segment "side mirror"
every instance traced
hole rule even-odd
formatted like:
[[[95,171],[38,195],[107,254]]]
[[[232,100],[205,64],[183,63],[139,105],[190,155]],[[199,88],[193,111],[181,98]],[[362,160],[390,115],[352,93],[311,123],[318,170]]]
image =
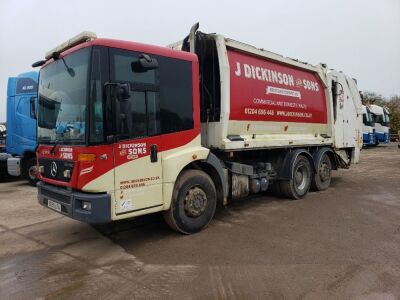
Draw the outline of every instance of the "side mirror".
[[[138,73],[142,73],[146,72],[150,70],[153,70],[158,68],[158,62],[155,58],[151,58],[149,55],[145,54],[141,54],[139,57],[138,61],[132,62],[131,64],[131,68],[133,72]]]
[[[114,89],[114,95],[117,100],[122,101],[126,100],[130,98],[130,92],[129,94],[130,89],[130,85],[127,83],[120,83],[116,85]]]

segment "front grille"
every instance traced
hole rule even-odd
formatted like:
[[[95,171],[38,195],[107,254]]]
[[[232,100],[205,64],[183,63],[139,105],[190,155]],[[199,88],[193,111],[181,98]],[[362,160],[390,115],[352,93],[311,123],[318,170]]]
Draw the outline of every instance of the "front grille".
[[[48,197],[51,199],[57,200],[64,203],[69,204],[71,200],[69,195],[65,195],[58,193],[56,193],[52,191],[44,189],[42,189],[41,192],[43,196]]]
[[[44,171],[41,175],[46,178],[57,180],[65,182],[69,182],[71,178],[68,178],[64,177],[64,171],[66,170],[70,170],[71,176],[74,168],[74,162],[72,161],[63,160],[55,159],[48,159],[40,158],[39,160],[38,158],[39,166],[44,166]],[[52,169],[53,167],[53,172],[52,173]],[[56,168],[54,168],[55,164]]]

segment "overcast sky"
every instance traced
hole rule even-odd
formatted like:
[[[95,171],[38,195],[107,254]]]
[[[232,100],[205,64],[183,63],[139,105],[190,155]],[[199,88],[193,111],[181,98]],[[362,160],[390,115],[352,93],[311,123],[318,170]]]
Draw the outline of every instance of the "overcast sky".
[[[365,1],[361,0],[319,0],[243,1],[223,0],[181,1],[169,0],[137,1],[99,0],[81,1],[0,0],[0,122],[5,120],[5,109],[7,77],[31,70],[32,63],[43,58],[46,52],[71,37],[85,30],[93,31],[100,37],[137,41],[158,45],[166,45],[181,39],[187,34],[192,24],[199,20],[202,32],[216,32],[237,40],[284,55],[314,64],[322,62],[357,79],[360,90],[374,91],[388,97],[400,93],[400,0]]]

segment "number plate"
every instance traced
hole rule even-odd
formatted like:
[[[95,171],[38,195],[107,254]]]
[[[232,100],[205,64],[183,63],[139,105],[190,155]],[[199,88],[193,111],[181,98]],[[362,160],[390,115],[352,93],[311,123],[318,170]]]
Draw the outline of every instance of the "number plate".
[[[47,206],[52,209],[58,212],[61,212],[61,204],[55,202],[51,200],[48,200],[48,204]]]

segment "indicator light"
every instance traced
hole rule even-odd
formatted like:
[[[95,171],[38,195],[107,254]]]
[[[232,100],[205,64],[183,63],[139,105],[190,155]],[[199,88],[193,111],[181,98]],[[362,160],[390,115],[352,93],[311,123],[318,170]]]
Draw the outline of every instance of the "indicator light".
[[[83,162],[94,162],[96,158],[96,155],[94,154],[90,154],[82,153],[78,155],[78,161]]]

